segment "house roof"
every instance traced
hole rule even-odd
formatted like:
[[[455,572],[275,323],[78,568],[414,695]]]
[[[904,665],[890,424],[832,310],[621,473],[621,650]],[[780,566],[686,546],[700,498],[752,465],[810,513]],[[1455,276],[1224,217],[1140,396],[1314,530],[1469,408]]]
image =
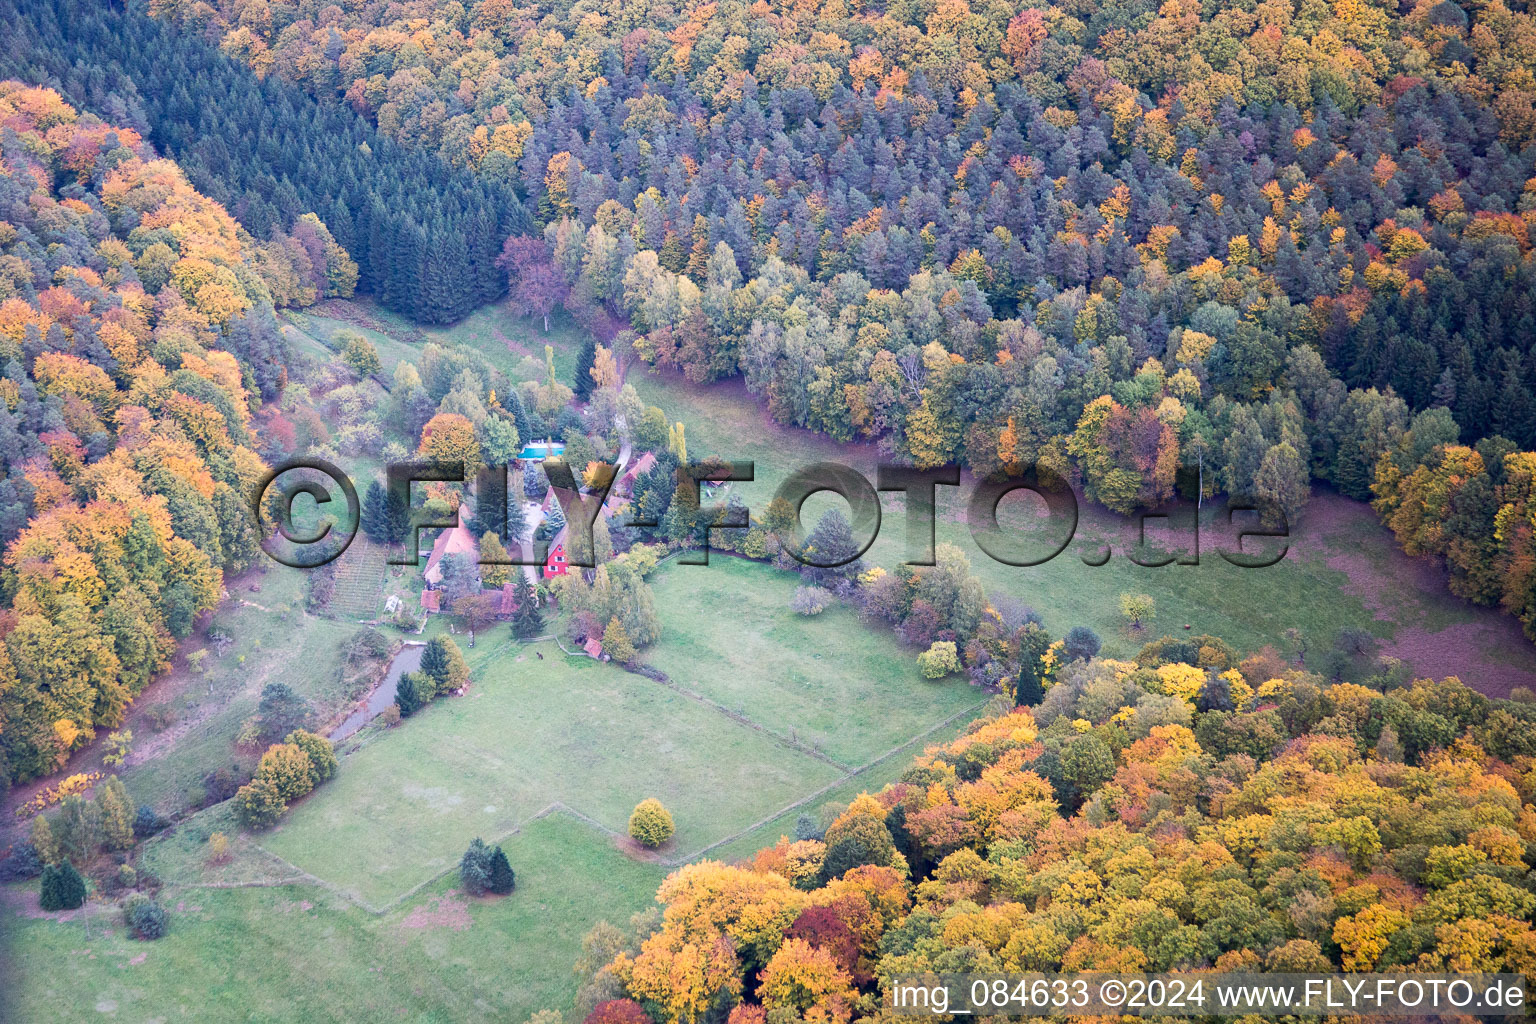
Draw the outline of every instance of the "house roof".
[[[441,591],[423,590],[420,597],[420,603],[422,608],[430,612],[440,612]]]
[[[456,526],[440,532],[435,542],[424,573],[424,578],[434,585],[441,582],[443,575],[440,562],[447,554],[469,554],[478,557],[478,544],[474,536],[463,523],[463,509],[462,504],[458,510]]]

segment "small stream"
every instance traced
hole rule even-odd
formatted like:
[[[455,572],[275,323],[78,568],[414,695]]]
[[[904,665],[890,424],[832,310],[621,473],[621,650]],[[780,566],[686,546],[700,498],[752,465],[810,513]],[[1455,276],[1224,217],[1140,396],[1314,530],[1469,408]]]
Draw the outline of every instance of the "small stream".
[[[353,734],[395,702],[398,682],[403,674],[419,669],[426,645],[418,643],[408,643],[393,658],[386,676],[368,697],[365,706],[354,712],[330,733],[329,738],[333,743],[342,740]]]

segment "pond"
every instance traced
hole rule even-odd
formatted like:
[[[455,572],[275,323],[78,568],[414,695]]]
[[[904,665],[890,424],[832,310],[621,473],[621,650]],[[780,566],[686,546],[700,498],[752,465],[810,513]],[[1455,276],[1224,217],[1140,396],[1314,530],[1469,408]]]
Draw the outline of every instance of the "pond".
[[[355,711],[330,733],[329,738],[334,743],[349,737],[395,702],[398,682],[403,674],[418,670],[422,661],[425,645],[418,642],[409,642],[393,658],[386,676],[369,696],[364,706]]]

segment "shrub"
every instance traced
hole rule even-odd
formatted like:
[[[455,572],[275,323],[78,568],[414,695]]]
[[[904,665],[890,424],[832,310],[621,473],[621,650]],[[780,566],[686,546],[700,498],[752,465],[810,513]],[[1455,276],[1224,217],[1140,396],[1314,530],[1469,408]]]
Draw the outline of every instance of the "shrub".
[[[13,845],[7,857],[0,861],[0,883],[28,879],[38,876],[44,868],[36,847],[28,840],[22,840]]]
[[[175,708],[168,704],[153,705],[145,710],[144,720],[151,730],[158,733],[163,731],[175,723],[177,716]]]
[[[392,704],[384,709],[378,717],[378,723],[385,728],[392,728],[399,724],[402,717],[400,707],[396,704]]]
[[[168,918],[165,910],[157,901],[145,895],[137,893],[129,897],[124,906],[124,915],[125,923],[136,938],[148,941],[156,940],[166,934]]]
[[[133,829],[135,836],[141,839],[149,837],[164,828],[165,823],[149,804],[140,804],[137,809],[133,823]]]
[[[214,832],[208,838],[208,863],[216,865],[225,863],[230,858],[228,837],[222,832]]]
[[[637,841],[648,848],[657,848],[671,838],[675,831],[675,827],[672,817],[660,801],[654,798],[647,798],[636,806],[629,820],[629,835]]]
[[[806,616],[815,616],[824,611],[833,602],[833,595],[827,589],[817,586],[799,586],[790,600],[790,608],[797,613]]]
[[[917,663],[923,675],[929,679],[938,679],[950,674],[960,671],[961,667],[955,642],[951,641],[936,641],[924,652],[918,656]]]
[[[264,829],[276,823],[286,809],[286,805],[276,785],[269,778],[259,777],[237,791],[235,809],[237,817],[247,828]]]
[[[83,877],[67,860],[45,866],[41,874],[40,905],[43,910],[51,912],[78,908],[83,905],[86,897],[86,889]]]

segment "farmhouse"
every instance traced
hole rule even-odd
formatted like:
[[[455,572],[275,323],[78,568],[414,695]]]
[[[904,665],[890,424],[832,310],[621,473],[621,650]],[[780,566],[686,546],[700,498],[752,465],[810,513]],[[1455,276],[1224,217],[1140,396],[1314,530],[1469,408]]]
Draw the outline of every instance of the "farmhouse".
[[[442,559],[448,554],[465,554],[478,559],[478,545],[473,535],[463,522],[463,510],[461,505],[456,523],[452,528],[441,531],[433,546],[424,574],[425,579],[431,588],[440,585],[443,578]]]

